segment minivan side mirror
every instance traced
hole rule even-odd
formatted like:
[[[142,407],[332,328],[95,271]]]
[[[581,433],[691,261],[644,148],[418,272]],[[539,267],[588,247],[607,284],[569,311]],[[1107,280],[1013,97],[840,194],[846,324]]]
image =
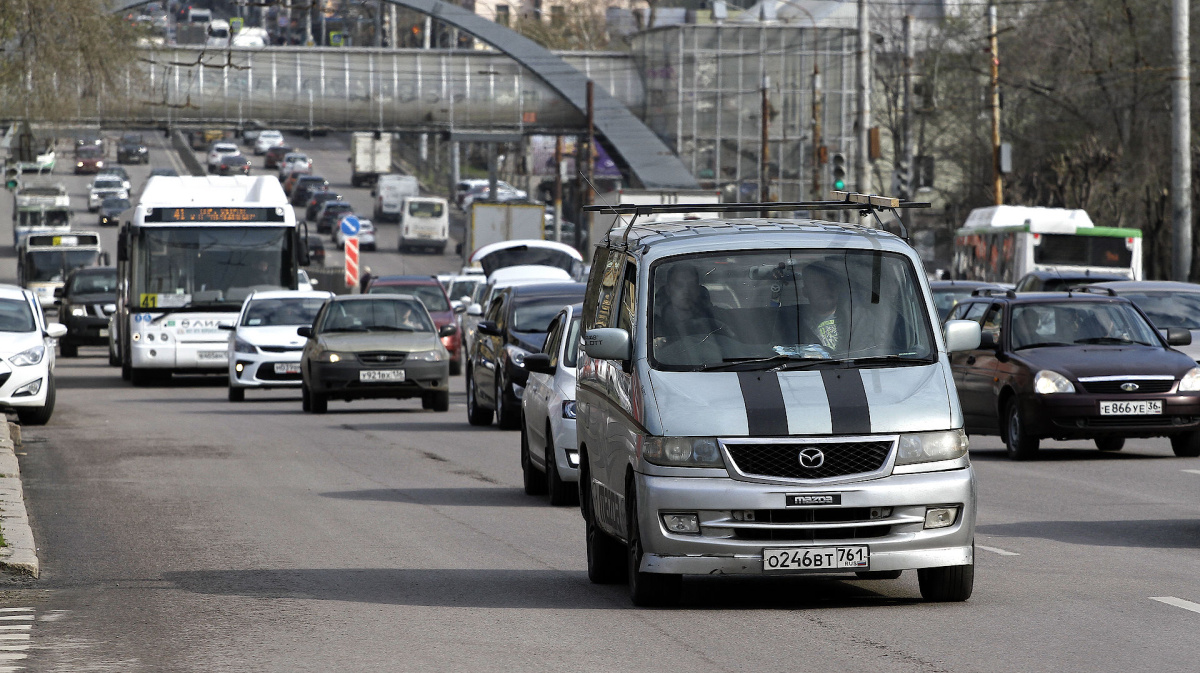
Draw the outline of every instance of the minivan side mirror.
[[[297,328],[297,335],[307,338],[311,338],[313,334],[313,328],[310,326],[302,326]]]
[[[952,353],[979,349],[981,345],[982,333],[980,324],[972,320],[949,320],[944,325],[943,332],[947,351]]]
[[[1179,328],[1168,328],[1166,336],[1169,346],[1187,346],[1192,344],[1192,336],[1190,330]]]
[[[599,328],[586,331],[583,337],[583,349],[591,358],[598,359],[626,361],[631,360],[631,343],[629,333],[622,329],[616,328]]]

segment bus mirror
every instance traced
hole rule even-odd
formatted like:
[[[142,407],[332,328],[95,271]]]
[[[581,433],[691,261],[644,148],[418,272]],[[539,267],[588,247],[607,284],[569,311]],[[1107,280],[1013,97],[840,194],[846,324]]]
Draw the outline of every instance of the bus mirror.
[[[303,224],[303,232],[299,238],[298,247],[299,257],[298,261],[301,266],[309,266],[311,263],[311,259],[308,242],[308,235],[307,220]]]

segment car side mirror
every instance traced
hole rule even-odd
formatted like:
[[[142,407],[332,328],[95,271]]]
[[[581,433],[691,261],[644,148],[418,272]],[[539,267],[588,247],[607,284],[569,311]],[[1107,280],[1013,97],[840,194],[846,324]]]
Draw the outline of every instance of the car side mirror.
[[[533,353],[526,356],[524,360],[524,365],[527,370],[531,372],[553,375],[556,368],[551,365],[549,355],[544,353]]]
[[[313,335],[313,328],[310,326],[302,326],[297,328],[297,335],[307,338],[311,338]]]
[[[53,295],[55,299],[61,299],[64,295],[64,287],[55,287],[53,291]]]
[[[236,325],[230,324],[218,324],[217,326],[219,330],[230,331],[236,331]]]
[[[483,321],[477,324],[477,331],[481,334],[498,337],[502,336],[501,331],[496,323],[492,321]]]
[[[949,320],[944,325],[943,332],[947,351],[952,353],[980,349],[982,338],[981,326],[973,320]]]
[[[1192,336],[1189,330],[1181,328],[1167,328],[1167,341],[1170,346],[1187,346],[1192,344]]]
[[[992,350],[996,349],[999,345],[997,338],[997,334],[994,332],[988,331],[981,333],[981,336],[979,348]]]
[[[477,317],[483,315],[482,306],[476,303],[471,305],[466,311],[467,315]]]
[[[446,337],[454,335],[457,331],[457,327],[452,324],[447,324],[440,327],[438,331],[439,337]]]
[[[46,333],[48,337],[57,339],[66,335],[68,331],[67,327],[60,323],[55,322],[47,324]]]
[[[630,335],[625,330],[617,328],[599,328],[586,331],[583,337],[583,349],[590,357],[597,359],[627,361],[631,359],[631,346]]]

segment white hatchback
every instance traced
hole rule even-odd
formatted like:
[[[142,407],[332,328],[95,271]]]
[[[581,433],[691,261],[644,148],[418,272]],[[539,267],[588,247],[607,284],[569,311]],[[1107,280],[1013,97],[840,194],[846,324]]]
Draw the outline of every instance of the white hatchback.
[[[376,250],[376,237],[375,228],[371,220],[367,219],[359,218],[360,228],[358,236],[360,250],[367,251],[372,251]],[[340,221],[340,217],[338,224],[334,228],[333,237],[337,247],[340,250],[344,249],[346,237],[341,230]]]
[[[56,339],[67,334],[67,328],[59,323],[47,323],[37,298],[31,291],[13,285],[0,285],[0,409],[14,411],[23,425],[44,425],[51,419],[56,397],[54,381],[55,351]]]
[[[237,321],[234,325],[221,325],[221,329],[232,331],[229,342],[228,399],[233,402],[244,401],[246,389],[300,388],[302,381],[300,365],[305,339],[297,335],[297,327],[311,325],[322,305],[333,295],[329,292],[279,291],[253,292],[244,302]]]
[[[222,142],[213,145],[208,154],[207,159],[208,172],[211,173],[215,172],[223,158],[227,156],[240,154],[240,150],[234,143]]]
[[[526,494],[535,495],[548,492],[550,503],[555,506],[576,504],[578,494],[579,456],[576,438],[576,368],[579,346],[579,333],[582,305],[566,306],[549,324],[547,340],[542,352],[526,355],[524,361],[527,379],[522,397],[523,416],[521,446],[521,460]]]
[[[272,147],[284,145],[284,138],[282,132],[275,130],[264,130],[259,133],[254,145],[254,153],[257,155],[262,155]]]

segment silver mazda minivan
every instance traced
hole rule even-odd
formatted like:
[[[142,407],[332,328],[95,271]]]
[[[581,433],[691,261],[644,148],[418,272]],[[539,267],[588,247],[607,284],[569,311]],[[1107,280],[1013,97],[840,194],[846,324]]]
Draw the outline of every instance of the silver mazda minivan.
[[[922,597],[932,601],[966,600],[972,592],[976,483],[947,354],[978,347],[981,332],[974,321],[950,321],[941,329],[918,255],[901,237],[871,227],[813,220],[716,219],[636,225],[612,230],[596,250],[583,308],[583,353],[579,361],[576,405],[581,509],[586,521],[589,578],[594,582],[628,581],[635,605],[671,604],[679,600],[683,575],[851,573],[862,579],[897,579],[903,570],[917,569]]]

